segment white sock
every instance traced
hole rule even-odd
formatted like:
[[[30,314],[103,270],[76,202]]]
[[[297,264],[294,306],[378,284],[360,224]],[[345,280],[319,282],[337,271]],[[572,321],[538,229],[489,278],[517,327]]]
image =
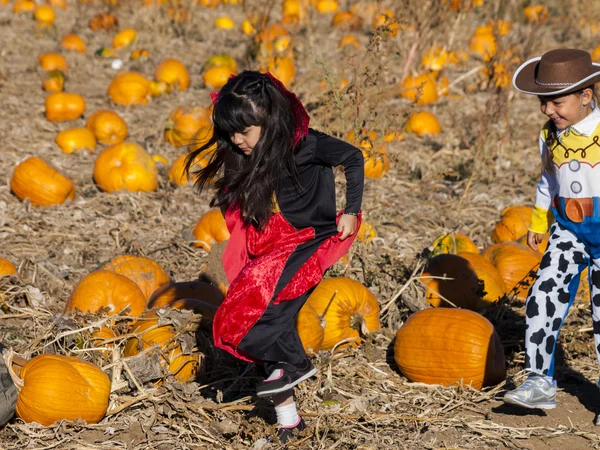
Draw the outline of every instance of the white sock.
[[[275,406],[275,410],[277,417],[277,422],[283,427],[293,427],[297,425],[300,421],[300,417],[297,411],[295,402],[291,402],[293,403],[281,406]]]

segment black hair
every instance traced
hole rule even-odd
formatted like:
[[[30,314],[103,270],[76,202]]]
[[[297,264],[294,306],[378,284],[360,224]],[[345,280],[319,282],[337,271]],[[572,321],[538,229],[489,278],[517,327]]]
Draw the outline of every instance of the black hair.
[[[213,122],[213,132],[210,140],[186,156],[185,171],[189,174],[196,158],[216,144],[216,149],[203,169],[194,172],[195,188],[199,193],[214,181],[216,191],[209,205],[225,209],[231,206],[240,206],[246,224],[253,223],[262,229],[271,216],[274,205],[274,195],[284,174],[289,174],[297,182],[297,170],[295,165],[293,140],[296,128],[295,118],[289,100],[278,88],[269,77],[259,72],[251,71],[244,71],[234,77],[230,78],[218,94],[212,114]],[[242,132],[249,126],[261,126],[261,135],[250,155],[245,155],[230,139],[236,133]]]

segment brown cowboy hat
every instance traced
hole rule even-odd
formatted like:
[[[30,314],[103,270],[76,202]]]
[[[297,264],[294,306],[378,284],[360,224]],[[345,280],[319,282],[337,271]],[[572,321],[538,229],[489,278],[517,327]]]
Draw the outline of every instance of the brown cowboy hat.
[[[522,64],[516,71],[513,77],[513,84],[516,89],[526,94],[550,96],[570,93],[589,86],[600,81],[600,64],[592,62],[590,54],[586,51],[574,49],[558,49],[547,52],[540,57],[533,58]]]

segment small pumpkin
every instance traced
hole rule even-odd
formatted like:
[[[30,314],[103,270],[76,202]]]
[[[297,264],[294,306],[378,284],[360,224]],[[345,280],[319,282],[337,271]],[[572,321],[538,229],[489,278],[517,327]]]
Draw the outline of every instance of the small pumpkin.
[[[532,207],[519,205],[511,205],[502,210],[500,221],[496,224],[491,236],[493,242],[498,243],[515,241],[524,235],[526,235],[531,223],[531,216],[533,211]]]
[[[199,280],[184,282],[171,282],[158,287],[152,294],[148,302],[148,308],[152,309],[169,307],[173,307],[174,302],[182,300],[196,299],[205,303],[205,307],[202,313],[209,316],[210,319],[214,318],[214,311],[222,303],[224,296],[220,289],[212,284]]]
[[[231,30],[235,29],[235,24],[232,19],[228,16],[220,16],[215,19],[214,24],[215,29]]]
[[[439,235],[434,241],[432,245],[433,248],[432,253],[433,257],[439,254],[449,253],[454,254],[461,252],[470,252],[479,253],[479,249],[475,244],[468,236],[456,233],[448,233],[450,234]]]
[[[68,50],[77,52],[82,53],[86,53],[86,43],[84,39],[80,36],[76,34],[68,34],[62,39],[61,44],[62,47]]]
[[[437,135],[441,133],[441,126],[436,116],[430,112],[424,111],[422,112],[412,113],[407,120],[405,127],[405,131],[408,133],[414,133],[419,136],[430,135]]]
[[[338,48],[343,49],[347,48],[351,48],[355,50],[359,50],[361,48],[361,44],[357,37],[356,37],[352,35],[345,35],[340,38],[340,39],[338,43]]]
[[[56,92],[47,96],[45,102],[45,114],[47,119],[53,122],[69,121],[77,119],[83,115],[85,111],[86,105],[85,99],[80,95],[72,93]]]
[[[236,73],[238,69],[236,60],[231,56],[227,54],[217,54],[210,57],[205,66],[207,67],[224,67],[222,66],[228,67],[231,71],[231,73]]]
[[[497,51],[497,47],[498,47],[496,38],[490,27],[486,26],[480,26],[475,31],[469,43],[469,48],[471,52],[480,56],[484,61],[488,62],[493,58]]]
[[[524,15],[527,23],[541,23],[546,21],[548,17],[549,13],[547,6],[543,5],[531,5],[524,8]]]
[[[139,317],[143,312],[146,306],[146,298],[136,283],[126,276],[109,270],[97,270],[83,277],[75,287],[65,307],[65,312],[77,310],[94,314],[104,308],[108,309],[108,315],[116,314],[129,306],[130,316]]]
[[[19,13],[33,11],[37,5],[36,1],[30,0],[16,0],[13,4],[13,12],[17,14]]]
[[[106,148],[98,155],[94,165],[94,179],[97,185],[105,192],[111,192],[125,190],[136,192],[143,191],[155,191],[158,186],[158,170],[152,157],[139,144],[125,141]]]
[[[149,54],[148,50],[144,49],[136,49],[134,50],[133,50],[130,56],[130,60],[138,60],[136,59],[144,60],[149,58]]]
[[[263,60],[261,66],[261,71],[265,72],[269,72],[279,80],[287,87],[289,88],[295,77],[296,73],[296,68],[293,60],[289,57],[270,57]]]
[[[50,5],[37,5],[34,10],[34,17],[37,22],[37,27],[46,27],[51,26],[54,22],[56,17],[55,13],[53,9]]]
[[[125,276],[136,283],[144,295],[146,300],[150,299],[153,292],[161,286],[171,283],[171,278],[163,268],[156,262],[150,258],[128,254],[123,254],[112,259],[103,265],[98,269],[111,271]]]
[[[236,73],[232,70],[230,66],[222,65],[224,66],[211,66],[206,69],[203,74],[203,81],[207,88],[212,89],[219,89],[225,85],[230,77]]]
[[[171,58],[167,58],[158,65],[155,70],[155,79],[158,81],[165,81],[176,89],[179,90],[184,90],[188,88],[190,83],[189,75],[185,65],[178,60]]]
[[[59,70],[65,72],[68,70],[68,64],[66,60],[62,55],[55,53],[46,53],[39,56],[38,61],[41,68],[46,71]]]
[[[377,152],[371,149],[362,149],[363,156],[365,160],[364,171],[365,176],[372,178],[380,178],[389,171],[390,161],[387,155],[386,149],[383,145]]]
[[[113,48],[117,49],[128,46],[133,44],[137,38],[137,32],[133,29],[123,29],[116,34],[113,39],[112,44]]]
[[[64,130],[58,133],[55,140],[57,144],[65,154],[70,154],[74,152],[79,152],[83,150],[90,150],[92,151],[96,149],[96,140],[93,133],[87,128],[77,127]]]
[[[98,13],[91,18],[89,22],[89,26],[92,30],[96,31],[103,30],[109,31],[118,26],[119,23],[117,18],[115,15],[108,13]]]
[[[342,277],[335,277],[322,280],[309,297],[307,301],[323,319],[325,323],[324,330],[324,340],[321,349],[330,350],[343,341],[339,348],[349,345],[358,345],[361,341],[361,336],[378,330],[380,326],[379,317],[379,306],[376,297],[367,288],[357,281]]]
[[[106,357],[111,356],[115,338],[117,337],[114,331],[110,328],[106,326],[102,326],[101,328],[92,332],[91,337],[92,344],[96,347],[101,347],[105,348],[100,352]]]
[[[108,94],[112,101],[119,104],[127,106],[138,104],[147,104],[151,96],[152,89],[150,80],[146,79],[143,75],[135,72],[125,72],[113,78],[108,88]]]
[[[339,8],[339,4],[337,0],[317,0],[315,5],[316,9],[319,14],[328,14],[335,13]]]
[[[400,95],[401,97],[406,98],[419,105],[435,103],[438,99],[438,92],[435,77],[430,73],[427,72],[420,75],[409,75],[403,80]]]
[[[229,239],[230,235],[224,218],[220,209],[216,208],[210,210],[203,215],[197,223],[194,229],[193,234],[195,238],[194,246],[202,248],[208,252],[210,252],[212,245]]]
[[[17,269],[15,265],[13,263],[6,259],[2,258],[0,258],[0,278],[7,276],[12,276],[16,274],[17,273]]]
[[[332,19],[331,25],[336,28],[347,31],[352,30],[356,30],[360,29],[363,25],[364,19],[356,14],[349,10],[344,11],[340,11],[335,14]]]
[[[373,224],[363,219],[359,228],[357,235],[358,239],[362,242],[367,243],[371,241],[377,237],[376,229]]]
[[[120,115],[113,111],[109,110],[97,110],[87,119],[86,126],[93,134],[98,141],[105,145],[114,145],[122,142],[127,137],[128,131],[127,125]]]
[[[441,308],[431,308],[412,313],[397,332],[394,347],[394,359],[403,375],[410,381],[431,384],[440,384],[446,386],[459,383],[469,384],[476,389],[497,384],[505,378],[506,372],[504,350],[501,341],[492,324],[485,318],[479,314],[469,310]]]
[[[64,203],[68,199],[73,201],[75,194],[75,187],[73,182],[68,178],[60,173],[53,167],[49,165],[38,157],[29,157],[15,168],[10,180],[10,187],[14,194],[21,200],[29,199],[32,205],[37,206],[46,206],[60,204]]]
[[[386,9],[381,13],[374,16],[372,25],[374,29],[382,28],[389,37],[393,37],[397,35],[400,29],[400,26],[392,11]]]
[[[62,92],[64,88],[65,77],[63,73],[59,70],[53,70],[45,73],[44,79],[42,81],[42,85],[44,90],[51,92]]]
[[[109,377],[96,365],[70,356],[43,354],[35,357],[25,363],[21,370],[19,377],[11,375],[19,392],[15,412],[24,422],[36,422],[48,427],[59,420],[83,420],[90,424],[99,422],[104,416],[108,407],[111,384]]]
[[[321,325],[321,318],[309,303],[305,303],[296,317],[295,326],[305,351],[309,355],[313,355],[319,352],[323,344],[325,333],[323,328]]]
[[[179,147],[183,145],[189,144],[195,133],[203,126],[210,127],[211,123],[210,113],[205,108],[199,107],[179,107],[170,113],[167,122],[164,127],[164,137],[167,142],[175,147]]]

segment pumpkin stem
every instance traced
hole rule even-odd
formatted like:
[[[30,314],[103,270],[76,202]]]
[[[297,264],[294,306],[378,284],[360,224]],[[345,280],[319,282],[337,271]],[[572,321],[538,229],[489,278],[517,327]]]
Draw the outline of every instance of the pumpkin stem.
[[[338,291],[336,289],[333,294],[322,314],[319,315],[320,323],[322,328],[325,329],[326,325],[326,315],[332,303],[336,296]]]
[[[14,384],[17,389],[17,391],[21,391],[24,385],[24,380],[19,377],[13,368],[13,363],[15,364],[19,363],[20,366],[20,361],[15,362],[14,359],[21,360],[25,361],[12,350],[8,349],[4,349],[2,353],[8,372]]]
[[[366,322],[364,318],[360,313],[355,313],[357,314],[352,315],[350,319],[350,327],[358,331],[360,335],[364,337],[370,333],[370,331],[367,326]]]

